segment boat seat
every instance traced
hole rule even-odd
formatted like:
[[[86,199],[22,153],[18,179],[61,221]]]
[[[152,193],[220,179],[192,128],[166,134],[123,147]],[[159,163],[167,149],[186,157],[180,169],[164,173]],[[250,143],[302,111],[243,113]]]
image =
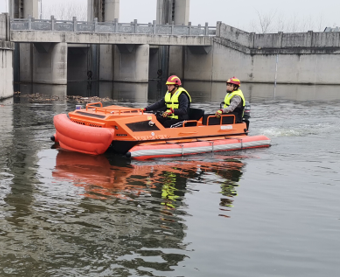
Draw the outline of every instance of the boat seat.
[[[194,108],[190,108],[189,113],[189,119],[187,120],[193,120],[197,121],[201,119],[204,114],[204,110],[202,109]],[[185,127],[196,126],[197,126],[197,122],[189,122],[185,124]]]
[[[204,114],[204,110],[202,109],[194,108],[190,108],[189,113],[189,120],[196,120],[198,121]]]
[[[190,108],[189,113],[189,119],[187,119],[188,121],[192,121],[190,122],[185,123],[186,120],[183,121],[181,121],[170,126],[172,127],[169,128],[184,127],[182,126],[188,127],[197,126],[197,122],[199,120],[201,119],[204,114],[204,110],[202,109],[194,108]],[[194,121],[196,121],[196,122],[192,122]]]
[[[218,118],[214,116],[216,114],[204,114],[202,122],[203,125],[220,125],[220,118]],[[231,115],[226,116],[222,116],[222,124],[234,124],[235,118],[235,116],[231,114]],[[209,116],[213,116],[214,117],[210,117],[208,122],[208,118]]]

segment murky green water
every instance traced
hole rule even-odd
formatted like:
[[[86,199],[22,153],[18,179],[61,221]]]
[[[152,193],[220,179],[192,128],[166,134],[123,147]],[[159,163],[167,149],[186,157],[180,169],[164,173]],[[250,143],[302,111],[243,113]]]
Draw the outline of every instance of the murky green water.
[[[54,133],[53,116],[73,110],[75,102],[66,101],[65,96],[81,94],[74,87],[20,86],[21,96],[0,103],[0,276],[259,276],[339,276],[340,222],[339,132],[340,96],[339,87],[288,86],[251,85],[246,83],[242,88],[252,105],[251,134],[264,134],[272,139],[272,147],[268,148],[143,161],[135,161],[112,155],[91,156],[52,149],[49,137]],[[162,85],[155,83],[148,85],[115,84],[105,83],[83,87],[83,96],[113,97],[115,103],[137,107],[142,107],[161,96]],[[188,83],[184,86],[192,93],[195,105],[214,112],[224,94],[224,84]],[[60,97],[53,101],[32,102],[26,94],[37,93]]]

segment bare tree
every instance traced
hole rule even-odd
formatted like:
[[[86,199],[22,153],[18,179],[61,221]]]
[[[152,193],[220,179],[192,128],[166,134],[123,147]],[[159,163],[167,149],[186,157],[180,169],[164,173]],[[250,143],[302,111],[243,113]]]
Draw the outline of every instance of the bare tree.
[[[316,31],[319,32],[323,31],[325,27],[323,21],[322,15],[321,14],[318,20],[310,16],[302,18],[296,15],[292,15],[289,19],[285,18],[282,14],[276,16],[276,12],[272,12],[267,14],[262,14],[259,12],[257,12],[258,16],[258,21],[254,20],[250,22],[249,26],[250,31],[254,31],[258,30],[259,33],[277,32],[280,31],[289,33],[296,32]]]
[[[266,33],[270,32],[270,27],[272,26],[273,22],[273,21],[275,17],[276,12],[271,12],[266,14],[262,14],[258,11],[257,11],[259,22],[261,30],[262,33]]]
[[[52,15],[56,18],[62,20],[72,20],[73,17],[77,17],[77,20],[84,21],[88,20],[87,19],[87,9],[86,5],[78,5],[72,2],[66,5],[59,4],[54,2],[52,5],[46,6],[43,9],[43,18],[48,18]]]
[[[277,31],[282,32],[284,31],[286,27],[286,23],[282,15],[279,15],[277,18]]]

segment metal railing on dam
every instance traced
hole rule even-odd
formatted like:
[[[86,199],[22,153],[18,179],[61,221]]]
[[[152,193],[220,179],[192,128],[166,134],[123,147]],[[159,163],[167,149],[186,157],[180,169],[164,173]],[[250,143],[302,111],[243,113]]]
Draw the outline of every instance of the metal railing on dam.
[[[134,22],[128,23],[120,23],[116,20],[111,22],[98,22],[96,18],[93,22],[81,21],[77,21],[75,16],[72,21],[64,20],[58,20],[51,16],[51,19],[47,20],[37,19],[30,17],[26,19],[11,19],[10,26],[11,31],[57,31],[66,32],[89,33],[114,33],[137,34],[166,35],[197,36],[216,36],[216,26],[208,26],[208,22],[203,26],[200,25],[194,26],[189,23],[188,25],[160,25],[153,21],[153,23],[141,24],[134,20]]]

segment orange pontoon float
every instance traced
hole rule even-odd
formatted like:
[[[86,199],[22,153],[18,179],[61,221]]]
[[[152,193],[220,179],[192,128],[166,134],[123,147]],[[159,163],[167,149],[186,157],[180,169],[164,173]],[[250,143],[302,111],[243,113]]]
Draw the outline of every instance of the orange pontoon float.
[[[56,133],[50,138],[63,149],[94,155],[102,154],[107,151],[111,151],[122,154],[132,158],[141,159],[177,156],[209,152],[235,150],[264,147],[269,147],[271,143],[269,138],[263,135],[253,136],[248,136],[247,122],[235,123],[235,116],[231,114],[223,114],[219,119],[213,114],[204,114],[204,110],[190,108],[189,119],[177,124],[175,128],[166,128],[158,122],[154,113],[147,113],[139,109],[113,105],[104,107],[101,102],[87,104],[85,109],[78,109],[71,112],[54,116],[54,122]]]

